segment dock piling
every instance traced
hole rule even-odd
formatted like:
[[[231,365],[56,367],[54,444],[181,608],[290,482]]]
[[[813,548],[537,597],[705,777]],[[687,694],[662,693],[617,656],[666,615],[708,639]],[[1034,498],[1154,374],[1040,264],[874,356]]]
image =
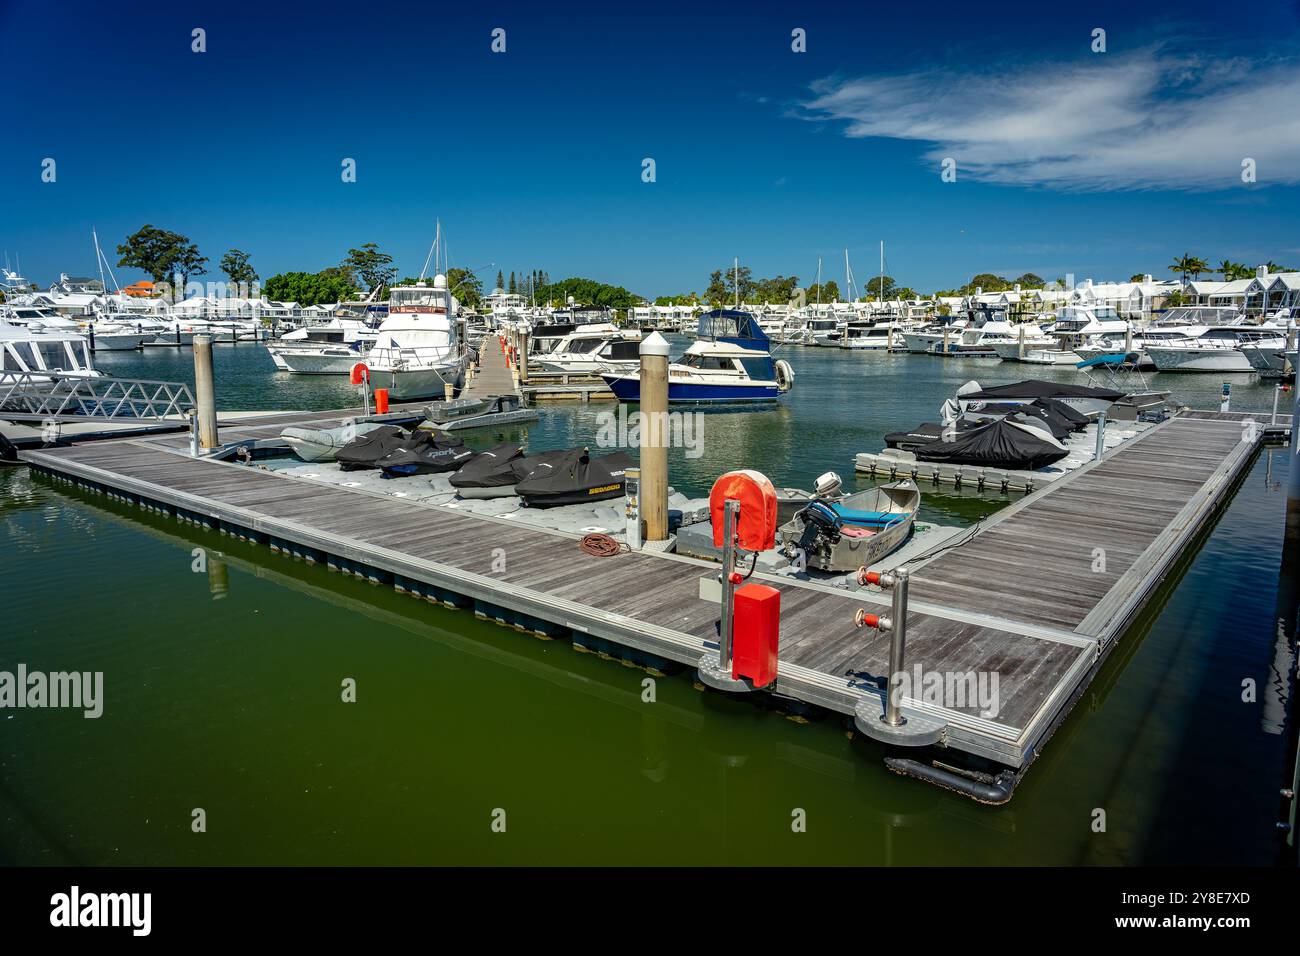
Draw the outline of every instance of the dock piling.
[[[1300,426],[1300,387],[1294,387],[1295,399],[1292,411],[1290,432],[1291,436],[1290,449],[1291,455],[1288,476],[1287,507],[1287,537],[1293,545],[1300,546]]]
[[[200,448],[205,450],[217,447],[218,441],[213,369],[212,340],[211,335],[195,335],[193,342],[197,423]]]
[[[1105,432],[1107,420],[1104,410],[1099,415],[1096,425],[1097,431],[1096,436],[1095,455],[1095,459],[1099,460],[1103,457],[1104,453]]]
[[[668,538],[668,479],[667,446],[669,434],[667,414],[668,398],[668,366],[669,344],[655,331],[641,341],[640,348],[640,403],[641,419],[640,438],[641,498],[640,510],[645,522],[645,541],[662,541]]]

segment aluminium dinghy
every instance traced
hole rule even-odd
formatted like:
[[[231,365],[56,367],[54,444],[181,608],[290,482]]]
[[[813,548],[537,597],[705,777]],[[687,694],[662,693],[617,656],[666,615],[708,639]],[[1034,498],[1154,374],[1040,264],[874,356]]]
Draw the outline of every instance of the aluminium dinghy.
[[[842,497],[817,496],[779,528],[780,548],[786,556],[811,568],[831,572],[851,571],[880,561],[905,543],[911,535],[920,502],[920,490],[913,480],[907,479]]]

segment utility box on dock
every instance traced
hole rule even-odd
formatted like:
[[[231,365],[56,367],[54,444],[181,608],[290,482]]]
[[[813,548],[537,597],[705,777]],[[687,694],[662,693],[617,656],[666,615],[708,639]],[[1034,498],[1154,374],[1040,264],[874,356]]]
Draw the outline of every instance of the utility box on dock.
[[[738,588],[734,595],[734,633],[732,655],[732,678],[749,678],[754,687],[763,687],[773,683],[777,674],[780,604],[780,592],[766,585],[751,583]]]

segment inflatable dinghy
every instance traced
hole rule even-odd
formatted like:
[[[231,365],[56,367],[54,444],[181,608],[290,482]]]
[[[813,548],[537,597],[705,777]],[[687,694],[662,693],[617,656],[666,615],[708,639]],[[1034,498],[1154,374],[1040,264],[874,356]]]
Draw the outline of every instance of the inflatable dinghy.
[[[334,461],[338,451],[356,438],[367,434],[380,428],[391,427],[374,422],[363,422],[326,429],[315,429],[292,426],[284,429],[279,437],[289,445],[294,454],[302,460],[309,462],[321,462]]]
[[[602,457],[591,457],[588,448],[567,450],[548,461],[543,461],[516,485],[516,492],[528,507],[542,507],[598,501],[623,496],[625,492],[625,471],[633,462],[626,452],[618,452]]]

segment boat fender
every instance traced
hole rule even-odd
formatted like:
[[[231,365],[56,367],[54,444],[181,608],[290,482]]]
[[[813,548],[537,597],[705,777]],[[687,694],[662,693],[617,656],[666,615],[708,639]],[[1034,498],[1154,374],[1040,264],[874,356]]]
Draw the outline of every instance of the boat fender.
[[[776,380],[779,391],[784,392],[790,391],[793,385],[794,379],[794,372],[788,361],[782,359],[775,362],[774,365]]]

